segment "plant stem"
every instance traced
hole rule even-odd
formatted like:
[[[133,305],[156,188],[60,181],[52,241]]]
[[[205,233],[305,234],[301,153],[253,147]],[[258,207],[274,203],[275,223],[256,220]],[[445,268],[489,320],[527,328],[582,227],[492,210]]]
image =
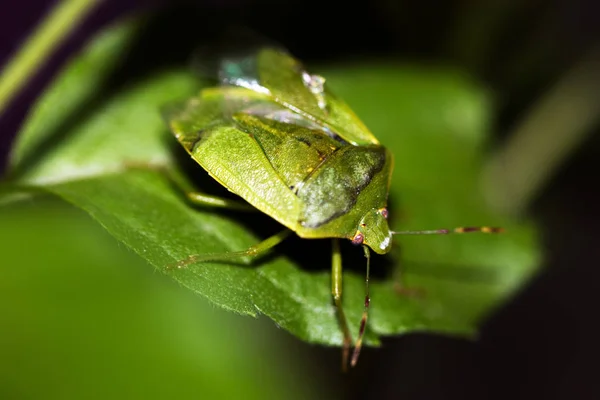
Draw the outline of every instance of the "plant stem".
[[[7,64],[0,75],[0,116],[4,112],[11,99],[16,95],[31,76],[36,73],[39,68],[64,39],[82,20],[86,13],[91,10],[98,0],[64,0],[56,5],[21,47],[19,51]]]
[[[509,136],[507,143],[489,161],[484,171],[483,181],[485,194],[490,204],[499,211],[511,215],[521,215],[540,192],[562,163],[579,147],[598,124],[600,117],[600,48],[596,48],[580,62],[545,95]]]

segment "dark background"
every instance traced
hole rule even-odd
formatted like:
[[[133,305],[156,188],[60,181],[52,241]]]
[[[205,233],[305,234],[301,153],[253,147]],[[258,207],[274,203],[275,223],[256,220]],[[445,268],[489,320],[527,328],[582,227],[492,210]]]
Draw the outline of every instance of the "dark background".
[[[495,133],[499,144],[517,122],[600,38],[600,3],[590,0],[426,1],[403,1],[381,0],[350,3],[325,0],[273,2],[254,0],[223,0],[175,2],[106,0],[73,33],[0,118],[0,172],[5,161],[11,141],[33,101],[71,54],[104,25],[130,12],[152,9],[181,16],[183,25],[198,24],[198,29],[215,30],[229,22],[238,22],[255,29],[283,44],[300,58],[309,62],[336,62],[363,57],[392,57],[419,62],[454,64],[466,70],[493,90],[496,101]],[[549,399],[600,398],[600,384],[597,375],[600,354],[598,320],[600,284],[600,232],[599,137],[594,133],[560,167],[529,208],[529,213],[539,222],[546,256],[543,272],[506,306],[492,315],[483,326],[481,340],[472,342],[426,335],[414,335],[385,339],[384,350],[364,352],[359,370],[348,376],[338,375],[339,353],[337,349],[314,348],[315,373],[332,375],[318,381],[327,382],[344,398],[370,397],[415,399],[426,398],[544,398]],[[40,0],[21,0],[0,4],[0,63],[4,64],[54,3]],[[290,339],[290,345],[304,352],[304,347]],[[175,40],[176,32],[160,40]]]

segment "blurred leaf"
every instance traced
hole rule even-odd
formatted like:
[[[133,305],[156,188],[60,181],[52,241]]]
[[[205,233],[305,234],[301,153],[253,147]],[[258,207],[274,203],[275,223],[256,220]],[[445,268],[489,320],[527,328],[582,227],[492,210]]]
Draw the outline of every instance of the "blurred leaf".
[[[297,356],[295,366],[287,362],[288,354],[273,331],[265,331],[265,326],[215,309],[148,268],[147,263],[119,244],[84,214],[62,202],[39,198],[32,202],[0,208],[0,242],[3,246],[0,293],[0,398],[88,399],[241,398],[311,398],[310,392],[315,389],[300,375],[302,360]],[[284,362],[290,367],[280,368]]]
[[[377,343],[377,335],[422,330],[459,334],[473,334],[479,319],[513,293],[536,269],[539,256],[533,227],[491,214],[479,193],[478,178],[487,131],[488,107],[486,95],[473,83],[453,71],[402,66],[360,65],[322,71],[328,80],[396,157],[390,202],[391,224],[396,229],[423,229],[469,225],[501,225],[509,228],[509,234],[399,238],[401,255],[397,246],[391,258],[402,272],[402,283],[425,290],[424,296],[408,296],[396,293],[394,279],[373,281],[369,344]],[[43,121],[51,115],[42,109],[61,92],[61,82],[91,79],[95,68],[82,75],[71,65],[42,99],[16,144],[12,167],[22,169],[18,182],[41,186],[88,212],[113,235],[161,271],[221,307],[246,315],[264,314],[289,331],[310,342],[340,345],[341,335],[331,303],[329,276],[327,272],[309,273],[280,253],[252,268],[236,264],[206,263],[175,272],[164,267],[191,254],[245,249],[259,240],[243,223],[240,215],[217,213],[212,210],[192,208],[159,172],[126,166],[149,164],[176,167],[170,146],[171,138],[158,114],[159,105],[194,92],[197,86],[185,71],[163,71],[121,89],[63,133],[66,138],[36,153],[36,162],[25,167],[19,162],[38,136],[51,137]],[[359,321],[364,293],[363,276],[346,272],[344,284],[344,302],[350,322]],[[107,38],[106,33],[90,46],[97,48]],[[82,65],[89,53],[83,53],[75,65]],[[331,256],[323,254],[323,267],[327,266]],[[118,28],[126,38],[129,31]]]
[[[83,54],[72,61],[69,67],[69,73],[60,75],[53,84],[36,105],[11,153],[11,162],[13,166],[28,167],[37,160],[39,152],[56,143],[56,137],[63,137],[66,133],[61,131],[68,128],[69,122],[77,123],[83,105],[91,101],[104,87],[109,76],[118,66],[120,62],[127,53],[139,28],[139,22],[131,22],[119,25],[100,34],[96,40],[90,44]]]

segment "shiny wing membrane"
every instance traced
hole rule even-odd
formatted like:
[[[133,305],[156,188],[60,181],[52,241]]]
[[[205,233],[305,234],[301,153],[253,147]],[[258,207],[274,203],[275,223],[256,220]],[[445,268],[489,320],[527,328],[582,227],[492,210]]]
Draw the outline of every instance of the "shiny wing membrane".
[[[324,78],[307,72],[301,63],[284,50],[274,47],[266,47],[260,48],[252,47],[248,53],[237,53],[220,55],[216,73],[221,84],[242,87],[270,97],[275,101],[288,109],[321,126],[332,136],[338,136],[345,141],[354,145],[361,145],[380,144],[375,137],[355,114],[348,105],[334,95],[328,88]],[[215,69],[215,65],[210,68]]]

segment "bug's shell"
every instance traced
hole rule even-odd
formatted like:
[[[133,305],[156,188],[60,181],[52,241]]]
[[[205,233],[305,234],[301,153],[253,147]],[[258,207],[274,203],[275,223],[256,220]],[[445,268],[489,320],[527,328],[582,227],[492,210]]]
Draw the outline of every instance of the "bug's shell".
[[[223,86],[204,90],[179,108],[171,109],[167,117],[172,131],[187,151],[212,177],[229,190],[304,238],[345,238],[351,240],[359,235],[376,253],[386,253],[391,247],[391,237],[386,219],[387,213],[382,211],[386,206],[393,161],[391,153],[376,141],[363,125],[346,130],[335,128],[309,113],[301,112],[309,106],[297,100],[305,108],[291,107],[279,97],[273,97],[271,86],[266,94],[245,87]],[[336,99],[338,120],[358,119]]]

